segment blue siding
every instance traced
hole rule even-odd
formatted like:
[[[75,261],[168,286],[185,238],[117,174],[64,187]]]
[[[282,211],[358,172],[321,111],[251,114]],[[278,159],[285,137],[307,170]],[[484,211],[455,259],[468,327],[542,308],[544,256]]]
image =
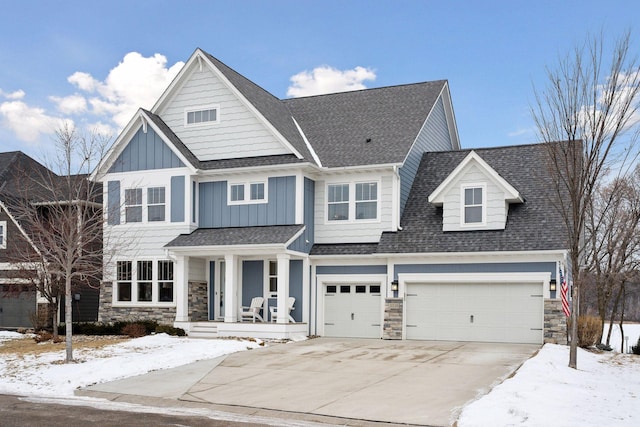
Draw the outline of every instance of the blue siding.
[[[358,274],[387,274],[387,265],[342,265],[338,266],[316,266],[316,274],[330,274],[341,275]]]
[[[314,212],[315,182],[307,178],[304,178],[304,223],[306,227],[302,235],[291,244],[288,249],[300,252],[309,253],[314,243]]]
[[[152,128],[148,127],[145,134],[141,127],[130,141],[109,170],[109,172],[125,172],[156,169],[184,167],[183,163],[178,157]]]
[[[398,274],[407,273],[507,273],[530,272],[547,272],[551,273],[551,278],[555,278],[555,274],[556,262],[533,262],[529,263],[523,262],[518,263],[492,263],[472,264],[468,263],[462,264],[397,264],[394,268],[394,279],[398,279]],[[515,276],[513,281],[517,281],[517,276]]]
[[[290,313],[297,323],[302,321],[303,293],[303,264],[302,260],[290,260],[289,283],[289,295],[296,298],[294,307],[295,309]]]
[[[171,222],[184,222],[185,218],[185,176],[171,176]]]
[[[120,181],[109,181],[108,184],[108,213],[107,211],[108,221],[107,219],[109,225],[116,225],[120,224]]]
[[[208,182],[199,184],[199,227],[204,228],[212,228],[267,225],[288,225],[295,224],[295,176],[268,178],[268,203],[233,205],[227,205],[227,181]]]
[[[445,151],[453,149],[446,118],[443,100],[439,98],[434,107],[423,128],[417,138],[415,144],[409,153],[405,162],[399,171],[401,182],[400,214],[402,215],[407,200],[419,165],[422,157],[423,153],[430,151]]]
[[[264,292],[264,272],[263,261],[259,260],[254,261],[243,261],[242,266],[242,306],[249,306],[253,297],[263,296]]]

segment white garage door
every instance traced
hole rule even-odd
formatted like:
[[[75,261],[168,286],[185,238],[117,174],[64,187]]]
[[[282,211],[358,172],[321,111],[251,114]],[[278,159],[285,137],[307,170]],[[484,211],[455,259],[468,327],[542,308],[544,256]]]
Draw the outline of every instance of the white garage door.
[[[325,286],[324,303],[324,335],[332,337],[381,338],[381,300],[380,285],[374,284],[336,284]]]
[[[521,284],[480,283],[406,284],[406,339],[499,342],[530,343],[541,344],[543,340],[543,309],[542,284],[523,283]]]

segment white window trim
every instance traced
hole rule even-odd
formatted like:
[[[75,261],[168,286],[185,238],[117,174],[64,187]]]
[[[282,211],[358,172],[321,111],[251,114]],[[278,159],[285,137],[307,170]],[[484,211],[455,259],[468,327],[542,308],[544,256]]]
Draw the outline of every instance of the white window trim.
[[[339,224],[362,223],[381,223],[381,199],[382,187],[380,179],[368,179],[366,180],[343,181],[327,182],[326,181],[324,189],[325,193],[324,202],[324,214],[325,224]],[[356,184],[365,184],[368,183],[377,183],[376,218],[364,219],[356,219]],[[329,204],[328,197],[328,187],[334,185],[349,185],[349,198],[348,203],[349,207],[348,220],[333,220],[329,218],[328,209]],[[364,200],[358,202],[370,202],[375,200]]]
[[[460,226],[467,229],[472,228],[481,228],[487,225],[487,220],[486,216],[487,208],[487,187],[486,183],[466,183],[461,185],[460,196]],[[474,189],[476,188],[482,188],[482,222],[465,223],[465,189]]]
[[[268,203],[268,180],[249,180],[245,181],[227,181],[227,205],[238,205],[257,204],[261,204]],[[250,200],[251,192],[251,184],[264,184],[264,198],[262,199]],[[231,200],[231,187],[237,185],[244,185],[244,200],[237,200],[235,201]]]
[[[210,104],[206,105],[202,105],[186,108],[184,110],[184,126],[189,128],[196,127],[202,127],[216,124],[220,123],[220,106],[217,104]],[[187,121],[188,113],[206,110],[211,110],[216,109],[216,120],[197,123],[193,123],[189,124]]]
[[[121,222],[119,225],[131,225],[152,224],[150,225],[159,224],[166,224],[170,222],[170,213],[169,208],[171,205],[171,191],[169,185],[161,184],[151,184],[147,185],[133,186],[122,189],[121,199],[125,201],[122,205],[121,216]],[[164,188],[165,192],[164,211],[164,221],[149,221],[148,216],[148,209],[149,205],[148,200],[148,188]],[[136,189],[141,189],[142,193],[142,217],[140,222],[128,222],[126,219],[126,209],[128,205],[126,203],[126,190],[133,190]],[[150,206],[159,206],[163,204],[153,204]],[[133,206],[141,206],[139,205],[130,205]]]
[[[115,274],[112,284],[112,307],[176,307],[177,287],[175,273],[176,265],[174,261],[173,297],[173,301],[169,302],[160,302],[158,288],[158,261],[172,261],[165,258],[134,258],[129,258],[117,259],[114,264]],[[152,301],[138,301],[138,285],[137,273],[138,261],[152,261]],[[132,265],[131,278],[131,301],[119,301],[118,289],[117,262],[131,261]]]
[[[6,249],[7,245],[7,222],[5,221],[0,221],[0,226],[2,229],[2,235],[0,241],[0,249]]]

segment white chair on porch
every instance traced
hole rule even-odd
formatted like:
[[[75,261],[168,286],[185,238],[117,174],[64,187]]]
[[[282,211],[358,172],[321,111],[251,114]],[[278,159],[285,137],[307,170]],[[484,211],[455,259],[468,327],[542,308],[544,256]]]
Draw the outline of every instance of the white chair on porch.
[[[292,323],[296,323],[294,319],[290,314],[291,311],[294,310],[295,298],[293,297],[289,297],[287,301],[287,314],[290,322]],[[272,322],[276,322],[278,316],[277,307],[272,305],[269,309]]]
[[[264,298],[260,297],[255,297],[251,299],[251,303],[249,307],[243,306],[241,313],[241,319],[243,322],[245,318],[251,318],[254,324],[257,318],[260,322],[264,322],[263,317],[259,314],[263,308]]]

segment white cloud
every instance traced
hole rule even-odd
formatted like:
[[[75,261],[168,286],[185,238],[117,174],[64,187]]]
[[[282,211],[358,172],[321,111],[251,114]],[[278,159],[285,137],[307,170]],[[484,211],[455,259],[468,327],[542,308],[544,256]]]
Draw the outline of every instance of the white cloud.
[[[12,101],[6,102],[0,104],[0,115],[3,120],[3,126],[13,131],[20,140],[30,143],[36,143],[41,134],[52,134],[60,124],[60,119],[49,115],[43,109],[29,106],[25,103],[21,101]]]
[[[87,111],[87,104],[86,99],[82,96],[78,94],[74,94],[66,97],[61,97],[51,96],[50,99],[53,102],[57,104],[57,109],[62,113],[68,115],[75,114],[79,114],[83,113]]]
[[[93,78],[90,74],[82,72],[76,72],[69,77],[68,77],[67,81],[77,87],[83,91],[91,93],[99,86],[100,82]]]
[[[376,74],[372,69],[359,66],[349,70],[341,70],[328,66],[315,67],[311,72],[305,70],[289,78],[292,84],[287,91],[287,95],[293,97],[298,97],[356,90],[365,89],[364,81],[372,81],[376,79]]]
[[[10,93],[6,92],[4,92],[1,88],[0,91],[0,97],[4,97],[4,98],[12,100],[16,100],[24,98],[25,94],[26,93],[22,90],[18,90]]]

